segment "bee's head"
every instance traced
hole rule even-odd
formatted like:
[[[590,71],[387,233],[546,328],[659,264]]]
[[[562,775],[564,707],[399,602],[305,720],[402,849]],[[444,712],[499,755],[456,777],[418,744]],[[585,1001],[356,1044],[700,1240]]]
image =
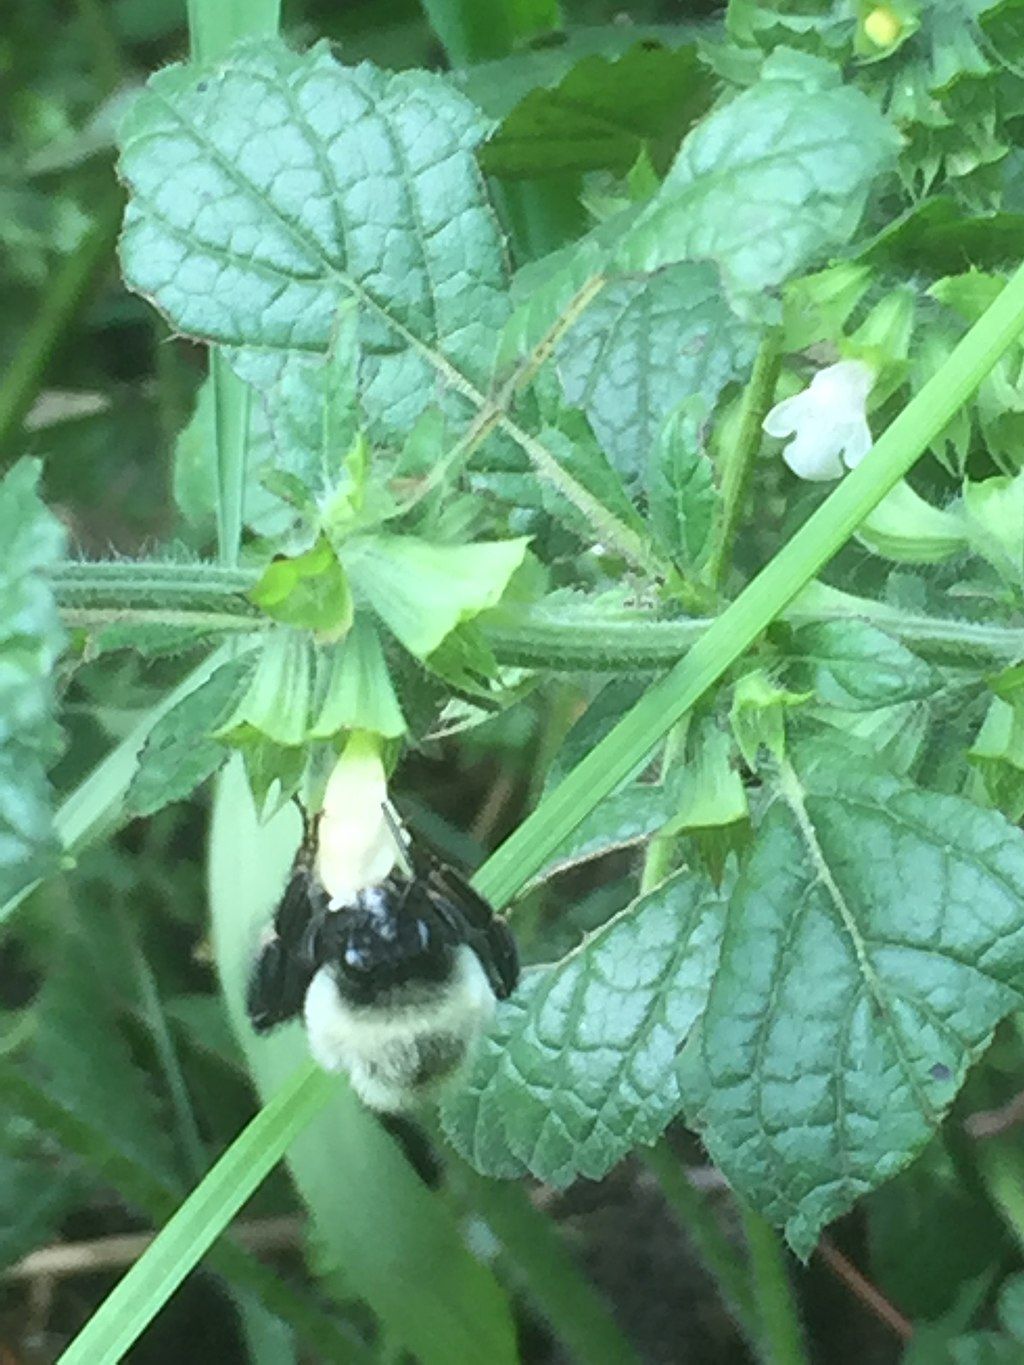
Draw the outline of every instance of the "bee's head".
[[[391,1008],[420,998],[448,981],[453,969],[453,946],[434,916],[419,914],[394,884],[387,884],[358,901],[355,906],[328,913],[318,927],[314,957],[330,971],[342,999],[351,1006]]]

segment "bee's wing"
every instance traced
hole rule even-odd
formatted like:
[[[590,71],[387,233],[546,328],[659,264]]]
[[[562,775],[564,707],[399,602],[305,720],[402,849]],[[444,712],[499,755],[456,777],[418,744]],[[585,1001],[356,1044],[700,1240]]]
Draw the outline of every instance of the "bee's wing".
[[[323,895],[311,871],[307,849],[304,844],[297,857],[287,886],[275,913],[272,936],[262,947],[250,976],[247,994],[247,1011],[255,1032],[262,1033],[301,1014],[307,989],[319,964],[310,949],[315,923],[321,916]]]
[[[432,861],[425,878],[431,900],[438,915],[449,924],[457,936],[474,950],[486,972],[496,996],[501,1000],[510,996],[519,979],[518,954],[514,938],[505,920],[496,915],[492,907],[469,883],[464,877],[448,865]]]

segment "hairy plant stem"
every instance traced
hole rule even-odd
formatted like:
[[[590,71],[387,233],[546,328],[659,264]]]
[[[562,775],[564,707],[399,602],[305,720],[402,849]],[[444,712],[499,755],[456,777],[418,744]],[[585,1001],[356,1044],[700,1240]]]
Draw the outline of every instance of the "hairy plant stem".
[[[764,338],[757,353],[751,375],[744,392],[736,441],[726,453],[721,470],[722,509],[708,563],[707,576],[713,588],[721,587],[730,564],[733,544],[742,516],[755,460],[761,444],[762,422],[772,403],[781,362],[780,333],[773,328]]]
[[[749,1253],[756,1305],[760,1325],[761,1357],[767,1365],[809,1365],[798,1311],[788,1273],[785,1255],[778,1233],[755,1211],[739,1202]]]
[[[226,633],[270,628],[272,623],[245,597],[260,575],[258,570],[224,567],[208,562],[114,561],[58,564],[48,574],[66,624],[87,628],[120,622],[136,625],[190,625]],[[544,601],[509,612],[495,611],[479,621],[495,657],[504,665],[553,669],[559,672],[652,672],[674,665],[714,624],[716,617],[660,619],[645,608],[599,608],[585,602],[547,605]],[[1024,657],[1024,627],[929,616],[817,586],[788,607],[781,617],[794,626],[851,619],[874,625],[920,651],[953,661],[960,659],[977,667],[1003,666]]]

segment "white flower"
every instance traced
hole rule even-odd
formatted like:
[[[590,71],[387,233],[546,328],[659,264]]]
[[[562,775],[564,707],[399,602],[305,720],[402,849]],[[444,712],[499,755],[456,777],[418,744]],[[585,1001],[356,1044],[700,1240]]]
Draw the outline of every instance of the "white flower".
[[[327,783],[318,829],[316,872],[334,903],[347,906],[355,900],[357,893],[383,881],[392,870],[400,855],[398,843],[385,815],[387,793],[385,773],[375,736],[356,731],[352,733]]]
[[[807,389],[775,405],[764,419],[763,428],[767,434],[776,437],[793,436],[782,452],[786,463],[800,477],[810,480],[829,480],[841,477],[845,467],[853,469],[871,449],[872,439],[866,416],[866,403],[876,376],[873,368],[862,360],[844,360],[818,371]]]

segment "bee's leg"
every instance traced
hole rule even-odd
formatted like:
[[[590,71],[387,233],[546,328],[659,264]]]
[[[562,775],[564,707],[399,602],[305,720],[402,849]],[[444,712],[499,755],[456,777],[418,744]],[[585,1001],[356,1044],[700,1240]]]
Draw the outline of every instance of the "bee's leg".
[[[252,970],[247,991],[247,1013],[256,1033],[263,1033],[300,1014],[303,1004],[309,976],[298,977],[292,960],[279,939],[275,937],[263,947]]]
[[[261,949],[251,973],[247,995],[247,1012],[256,1032],[261,1033],[301,1014],[307,989],[317,966],[311,959],[308,949],[310,925],[317,911],[314,902],[316,890],[309,871],[300,854],[274,917],[273,932]]]

